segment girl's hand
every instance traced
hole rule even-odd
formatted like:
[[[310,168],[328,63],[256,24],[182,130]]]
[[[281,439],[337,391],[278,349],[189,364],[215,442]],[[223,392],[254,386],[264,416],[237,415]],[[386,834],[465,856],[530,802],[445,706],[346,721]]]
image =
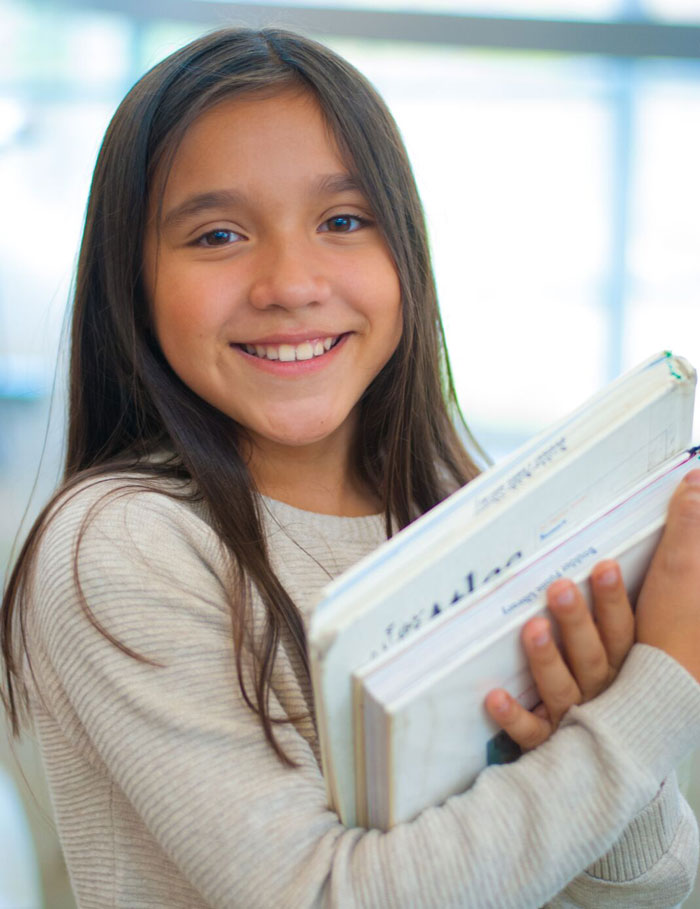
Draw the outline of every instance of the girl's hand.
[[[549,618],[541,617],[531,619],[523,628],[522,639],[541,702],[533,711],[528,711],[502,689],[491,690],[486,699],[486,709],[493,720],[524,750],[530,750],[550,737],[570,706],[586,702],[605,690],[613,681],[634,641],[634,615],[625,590],[618,565],[612,561],[604,561],[595,566],[591,577],[594,605],[593,616],[579,590],[571,581],[563,579],[552,584],[547,591],[547,605],[559,628],[561,648],[555,643]]]
[[[665,650],[700,682],[700,470],[692,470],[681,482],[671,501],[665,531],[653,559],[637,602],[637,641]]]

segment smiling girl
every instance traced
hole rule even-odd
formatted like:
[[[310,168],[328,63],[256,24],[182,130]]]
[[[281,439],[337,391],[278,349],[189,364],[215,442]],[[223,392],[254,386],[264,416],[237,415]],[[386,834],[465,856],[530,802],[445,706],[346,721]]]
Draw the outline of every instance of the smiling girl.
[[[543,703],[531,714],[496,691],[486,701],[491,714],[527,752],[514,764],[486,769],[470,790],[386,833],[344,828],[325,802],[305,646],[305,629],[314,601],[324,584],[477,474],[452,422],[456,411],[438,313],[422,212],[406,155],[392,119],[370,85],[344,61],[309,39],[277,30],[224,30],[197,40],[158,65],[133,87],[110,124],[95,170],[79,265],[73,316],[69,434],[64,484],[35,524],[9,581],[1,614],[6,703],[15,731],[30,712],[39,734],[72,883],[81,907],[410,907],[673,906],[691,887],[698,856],[696,823],[677,789],[673,768],[700,740],[700,476],[692,472],[672,502],[668,526],[633,616],[617,567],[603,562],[594,575],[595,621],[572,584],[561,580],[548,592],[551,612],[561,631],[561,653],[543,619],[527,624],[522,639]]]

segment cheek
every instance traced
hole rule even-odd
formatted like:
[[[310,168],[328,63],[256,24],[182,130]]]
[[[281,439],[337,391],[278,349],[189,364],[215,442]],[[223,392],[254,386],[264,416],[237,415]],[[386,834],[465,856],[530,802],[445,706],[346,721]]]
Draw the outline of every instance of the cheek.
[[[346,285],[359,305],[366,307],[367,314],[374,321],[389,325],[396,321],[401,324],[401,290],[398,275],[391,258],[385,249],[377,249],[372,256],[352,269],[351,273],[346,273]]]
[[[153,319],[155,333],[161,348],[167,359],[175,366],[173,359],[184,356],[189,345],[193,344],[201,331],[201,323],[192,307],[178,305],[177,300],[170,298],[166,301],[159,299],[155,300],[152,307]]]
[[[190,345],[217,336],[227,312],[222,295],[217,288],[208,286],[204,280],[198,280],[191,275],[164,274],[161,270],[151,304],[151,311],[155,332],[165,352],[165,348],[175,343]]]
[[[188,303],[179,306],[176,301],[169,301],[169,305],[156,310],[156,329],[158,336],[176,337],[185,339],[202,337],[206,334],[207,320],[207,312],[202,308]]]
[[[158,296],[151,306],[154,332],[163,355],[175,373],[192,388],[197,375],[203,364],[208,360],[206,345],[207,332],[204,315],[196,304],[173,295],[165,296],[160,294],[160,287]]]

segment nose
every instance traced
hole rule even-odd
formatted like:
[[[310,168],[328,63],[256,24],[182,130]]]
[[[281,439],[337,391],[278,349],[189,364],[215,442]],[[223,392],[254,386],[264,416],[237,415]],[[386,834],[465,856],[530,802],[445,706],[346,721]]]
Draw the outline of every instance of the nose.
[[[321,258],[310,243],[286,240],[280,240],[261,249],[256,257],[253,279],[250,286],[249,297],[251,305],[259,309],[277,307],[290,310],[324,302],[330,296],[331,284],[322,265]]]

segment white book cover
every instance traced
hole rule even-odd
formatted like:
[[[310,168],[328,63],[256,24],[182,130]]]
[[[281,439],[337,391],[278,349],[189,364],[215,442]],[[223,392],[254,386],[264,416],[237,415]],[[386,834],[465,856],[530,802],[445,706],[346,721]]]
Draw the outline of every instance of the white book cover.
[[[356,823],[353,716],[351,674],[372,659],[431,624],[487,584],[510,571],[544,545],[550,545],[690,443],[695,380],[695,370],[683,359],[663,352],[614,382],[584,405],[526,445],[500,465],[490,469],[395,536],[326,588],[310,622],[309,648],[323,767],[331,803],[348,827]]]
[[[529,710],[538,700],[520,641],[521,626],[533,616],[545,613],[546,586],[558,577],[571,576],[591,602],[587,580],[594,565],[603,558],[617,558],[629,591],[634,599],[662,531],[670,497],[686,471],[700,466],[700,457],[697,448],[672,460],[640,485],[544,554],[538,555],[445,622],[356,672],[357,721],[364,733],[364,770],[366,805],[360,807],[367,825],[384,829],[411,819],[425,807],[443,802],[450,795],[465,790],[488,763],[500,763],[498,730],[483,707],[486,694],[494,688],[504,688]]]

